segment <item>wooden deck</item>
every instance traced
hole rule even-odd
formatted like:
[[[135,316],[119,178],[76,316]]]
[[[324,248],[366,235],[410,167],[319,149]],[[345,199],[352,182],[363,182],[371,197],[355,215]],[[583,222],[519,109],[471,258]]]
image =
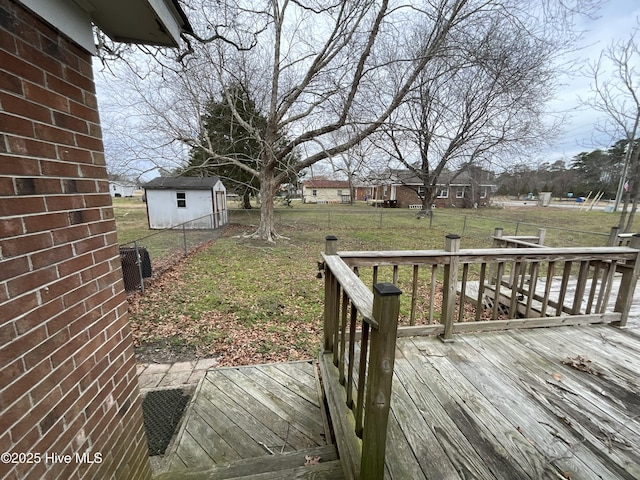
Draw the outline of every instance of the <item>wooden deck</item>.
[[[197,387],[173,446],[166,456],[164,472],[159,478],[165,479],[202,478],[236,478],[260,474],[260,478],[342,478],[342,473],[335,448],[331,443],[328,421],[325,414],[315,363],[309,361],[255,366],[221,368],[208,371]],[[306,457],[321,457],[318,465],[305,466]]]
[[[640,334],[603,325],[592,325],[456,335],[454,344],[446,344],[434,337],[398,338],[393,384],[392,411],[389,422],[385,479],[535,479],[550,478],[591,479],[640,479]]]

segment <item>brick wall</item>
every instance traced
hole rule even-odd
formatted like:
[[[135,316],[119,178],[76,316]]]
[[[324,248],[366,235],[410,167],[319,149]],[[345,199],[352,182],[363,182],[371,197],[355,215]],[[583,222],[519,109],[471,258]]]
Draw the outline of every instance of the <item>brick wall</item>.
[[[0,479],[150,478],[133,351],[106,172],[90,55],[58,33],[13,0],[0,0],[0,451],[42,455],[15,460],[31,460],[35,463],[0,463]],[[103,460],[99,463],[88,463],[74,457],[88,452],[88,459]],[[69,464],[63,457],[47,458],[44,454],[71,455]]]

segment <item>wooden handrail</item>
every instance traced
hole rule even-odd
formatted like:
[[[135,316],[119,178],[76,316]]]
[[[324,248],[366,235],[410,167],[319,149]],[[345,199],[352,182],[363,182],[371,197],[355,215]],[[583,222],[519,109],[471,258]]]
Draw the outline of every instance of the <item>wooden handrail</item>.
[[[327,237],[326,251],[323,255],[325,278],[324,354],[321,358],[322,374],[327,376],[327,398],[331,406],[341,412],[348,409],[348,413],[338,415],[334,417],[338,446],[346,466],[345,471],[347,478],[381,480],[384,476],[384,461],[387,425],[390,408],[391,390],[401,291],[391,283],[376,284],[372,292],[336,253],[336,237]],[[357,326],[361,328],[359,334],[360,352],[356,354],[355,342]],[[337,390],[336,383],[342,386],[345,390]],[[331,366],[327,365],[327,358],[331,358]]]

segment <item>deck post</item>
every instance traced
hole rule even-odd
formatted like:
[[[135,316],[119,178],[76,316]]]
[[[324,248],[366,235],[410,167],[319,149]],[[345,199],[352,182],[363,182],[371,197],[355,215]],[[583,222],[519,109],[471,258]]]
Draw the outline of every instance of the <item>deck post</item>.
[[[324,352],[333,352],[334,348],[334,335],[338,322],[336,311],[339,299],[337,297],[337,281],[330,269],[325,268],[325,281],[324,304],[324,323],[323,327],[324,347]],[[337,237],[328,234],[325,239],[326,242],[325,249],[325,255],[337,255]]]
[[[607,246],[609,246],[613,247],[618,246],[618,237],[620,228],[617,226],[613,226],[610,231],[609,240],[608,238]]]
[[[620,328],[626,326],[629,313],[633,300],[635,290],[640,272],[640,251],[634,260],[626,262],[624,266],[623,276],[621,280],[614,310],[616,312],[621,312],[620,321],[612,323]],[[629,247],[640,250],[640,234],[634,234],[630,240]]]
[[[444,265],[443,297],[442,314],[441,321],[444,325],[444,333],[440,335],[440,339],[445,342],[453,342],[453,331],[454,313],[456,301],[457,280],[458,276],[459,259],[458,255],[452,255],[448,264]],[[445,236],[445,251],[450,252],[459,252],[460,248],[460,236],[452,234]],[[464,307],[461,304],[460,308]]]
[[[360,478],[370,480],[383,480],[385,471],[384,465],[385,457],[387,424],[390,410],[391,391],[396,345],[397,324],[399,313],[401,290],[391,283],[379,283],[374,285],[373,318],[379,323],[379,328],[371,328],[369,367],[368,371],[362,449]]]

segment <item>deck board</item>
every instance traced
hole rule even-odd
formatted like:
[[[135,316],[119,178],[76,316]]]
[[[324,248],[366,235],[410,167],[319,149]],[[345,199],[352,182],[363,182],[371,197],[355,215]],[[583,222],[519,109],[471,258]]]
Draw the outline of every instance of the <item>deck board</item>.
[[[640,478],[640,395],[640,384],[637,374],[632,376],[631,364],[640,365],[636,358],[640,345],[639,338],[605,325],[594,325],[456,335],[456,343],[446,345],[433,337],[411,337],[398,339],[392,402],[393,423],[389,427],[390,441],[387,448],[388,478],[403,478],[402,473],[418,467],[425,478],[567,478]],[[562,360],[577,355],[590,359],[592,367],[605,373],[597,376],[562,364]],[[395,454],[408,448],[412,450],[414,466],[408,465],[406,455],[399,462]],[[622,346],[629,352],[625,355],[615,354]],[[396,428],[405,432],[400,441]]]
[[[189,406],[172,450],[168,455],[169,470],[194,469],[227,464],[236,460],[268,456],[272,453],[289,452],[327,445],[330,437],[318,394],[319,389],[315,384],[315,366],[313,362],[293,362],[286,364],[220,368],[208,371],[200,383]]]

